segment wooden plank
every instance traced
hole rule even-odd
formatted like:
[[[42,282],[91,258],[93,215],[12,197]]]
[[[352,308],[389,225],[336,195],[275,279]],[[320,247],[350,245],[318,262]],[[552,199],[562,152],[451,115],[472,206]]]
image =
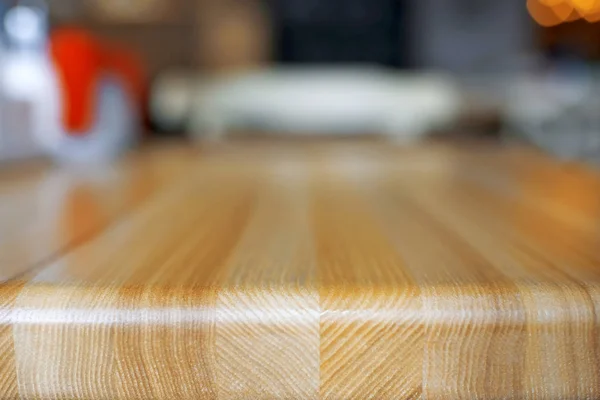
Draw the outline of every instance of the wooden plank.
[[[98,186],[91,180],[95,192],[55,201],[71,217],[69,235],[62,235],[61,224],[47,222],[34,235],[38,243],[54,243],[57,237],[88,237],[42,263],[41,268],[0,285],[0,351],[6,355],[0,362],[0,396],[8,398],[139,399],[239,399],[248,398],[397,399],[600,398],[598,327],[600,304],[600,229],[600,181],[595,173],[580,166],[561,165],[529,149],[432,145],[402,150],[378,141],[228,143],[205,149],[201,157],[182,149],[159,149],[111,169],[112,178]],[[28,215],[29,205],[12,200],[5,207]],[[29,238],[24,234],[1,248],[28,246]],[[90,203],[101,204],[110,212],[94,218]],[[14,252],[11,259],[30,265],[29,259]],[[19,231],[11,224],[3,232]]]

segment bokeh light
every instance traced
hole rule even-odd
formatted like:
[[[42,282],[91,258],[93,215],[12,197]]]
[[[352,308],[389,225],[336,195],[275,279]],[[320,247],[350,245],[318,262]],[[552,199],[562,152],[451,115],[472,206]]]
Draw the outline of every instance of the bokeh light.
[[[574,21],[580,19],[584,19],[589,22],[596,22],[600,20],[600,0],[527,0],[527,8],[532,18],[539,24],[546,27],[554,26],[566,22]]]

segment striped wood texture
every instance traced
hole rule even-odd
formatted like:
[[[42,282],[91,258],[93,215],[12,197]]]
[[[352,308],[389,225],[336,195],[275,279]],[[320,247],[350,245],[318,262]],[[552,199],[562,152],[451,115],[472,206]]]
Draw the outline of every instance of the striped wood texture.
[[[528,149],[478,146],[461,148],[437,144],[404,150],[372,141],[333,143],[231,143],[198,151],[170,145],[141,151],[110,167],[71,171],[38,167],[0,175],[0,399],[600,399],[600,179],[582,166],[560,164]]]

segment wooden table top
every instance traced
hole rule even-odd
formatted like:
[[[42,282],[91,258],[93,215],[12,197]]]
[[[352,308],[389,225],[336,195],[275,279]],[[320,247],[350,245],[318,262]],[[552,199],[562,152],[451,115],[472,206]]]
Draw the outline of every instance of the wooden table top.
[[[529,149],[435,145],[404,149],[378,143],[344,143],[224,144],[200,151],[172,145],[140,151],[110,167],[58,171],[41,166],[0,174],[0,398],[43,399],[501,399],[600,399],[600,178],[582,166],[559,164]]]

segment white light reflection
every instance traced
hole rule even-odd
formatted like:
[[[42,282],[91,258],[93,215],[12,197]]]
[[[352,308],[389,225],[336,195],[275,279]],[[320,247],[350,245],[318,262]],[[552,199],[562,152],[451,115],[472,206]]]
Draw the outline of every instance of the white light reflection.
[[[528,315],[522,310],[505,311],[480,309],[476,310],[424,310],[420,309],[392,310],[371,309],[355,310],[333,310],[301,309],[297,308],[255,309],[250,310],[244,309],[176,308],[112,309],[108,308],[100,309],[53,309],[19,308],[0,319],[0,323],[28,325],[149,325],[164,326],[186,324],[190,325],[216,322],[220,327],[224,324],[263,324],[270,325],[309,324],[325,320],[342,323],[412,325],[416,324],[433,325],[461,325],[474,323],[484,325],[521,325],[527,322],[538,324],[553,324],[572,321],[580,318],[580,314],[571,309],[541,309]]]
[[[257,324],[267,324],[272,325],[302,323],[318,320],[319,316],[318,310],[283,309],[273,310],[230,310],[218,310],[206,308],[175,308],[113,309],[108,308],[100,309],[96,308],[92,309],[52,309],[20,308],[8,316],[9,322],[14,324],[53,325],[137,325],[160,325],[198,324],[214,322],[217,312],[217,319],[219,325],[230,323]]]

